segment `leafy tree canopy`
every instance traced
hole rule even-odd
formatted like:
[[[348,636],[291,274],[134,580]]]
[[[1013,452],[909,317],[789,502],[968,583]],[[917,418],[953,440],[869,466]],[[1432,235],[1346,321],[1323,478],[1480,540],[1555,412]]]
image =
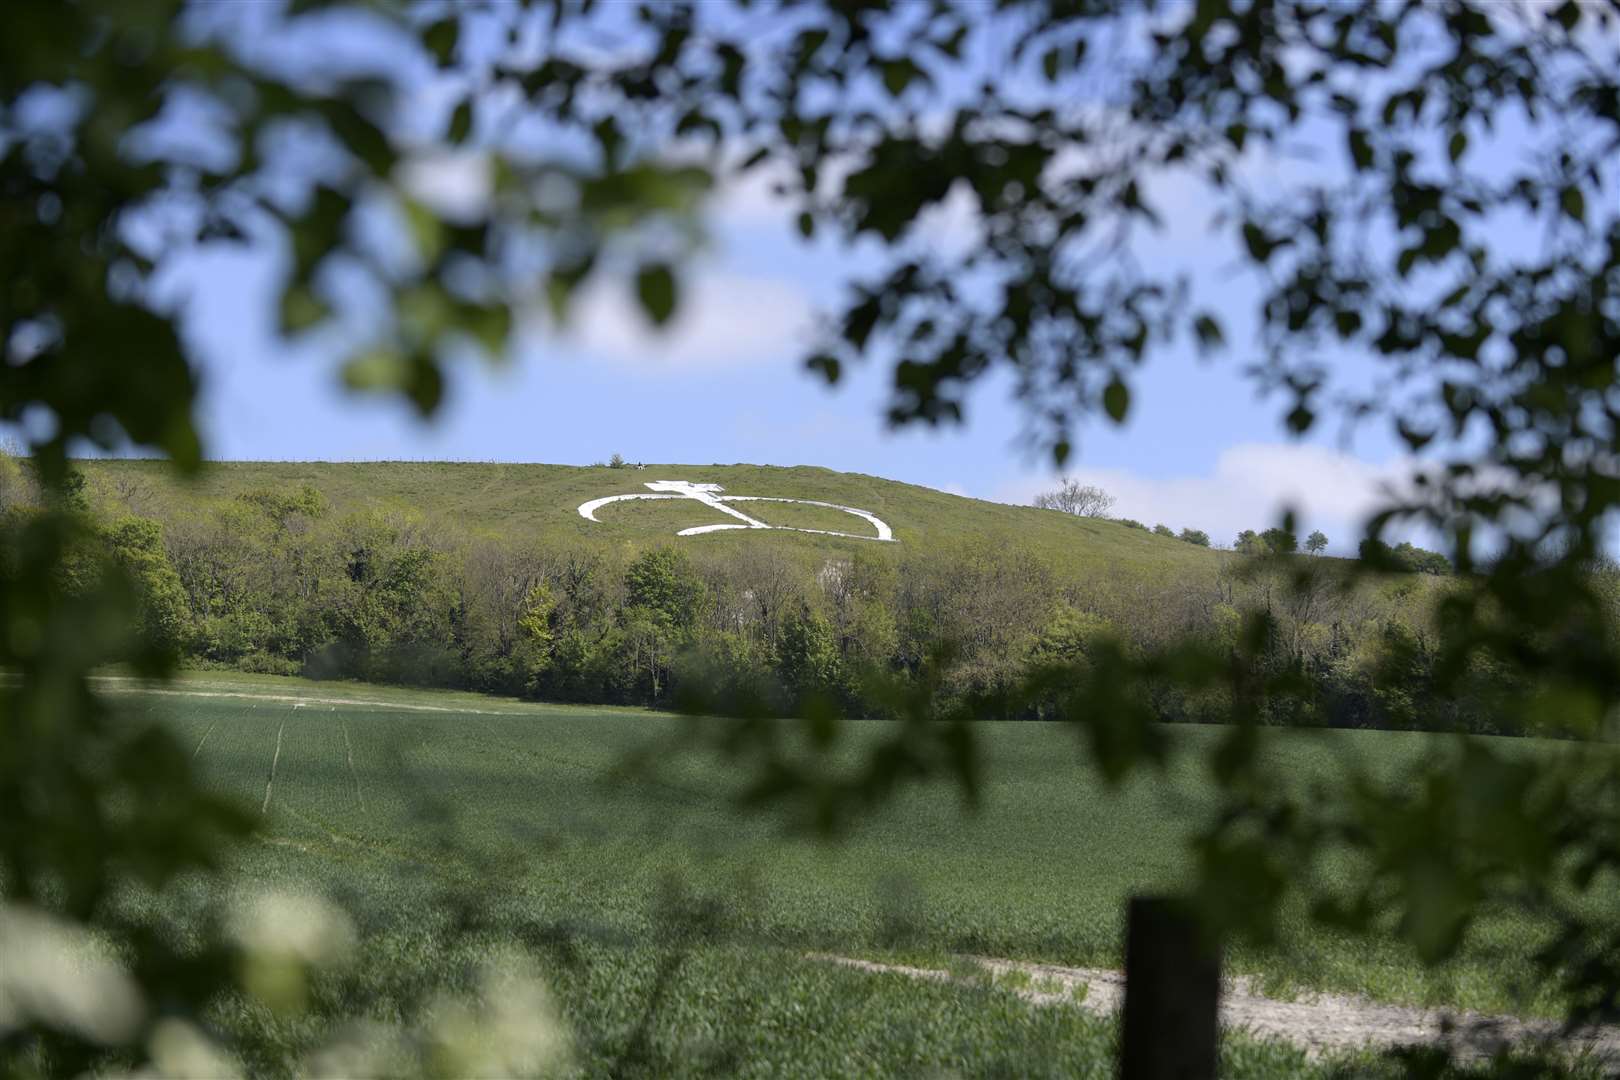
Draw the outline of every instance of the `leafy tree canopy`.
[[[1298,539],[1290,529],[1275,527],[1266,530],[1259,536],[1260,543],[1265,551],[1273,555],[1285,555],[1294,553],[1298,547]]]

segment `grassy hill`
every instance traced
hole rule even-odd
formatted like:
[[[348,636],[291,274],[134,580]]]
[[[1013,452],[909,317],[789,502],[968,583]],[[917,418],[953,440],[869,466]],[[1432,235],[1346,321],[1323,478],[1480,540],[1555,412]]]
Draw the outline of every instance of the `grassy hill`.
[[[145,621],[199,665],[286,674],[352,677],[596,703],[663,704],[692,657],[739,682],[836,691],[856,708],[865,669],[916,675],[942,652],[953,657],[945,683],[950,693],[1007,686],[1038,656],[1084,661],[1107,639],[1146,651],[1194,638],[1217,648],[1235,643],[1247,612],[1265,611],[1275,625],[1263,662],[1273,669],[1314,671],[1321,715],[1338,725],[1452,726],[1473,707],[1423,700],[1395,715],[1369,691],[1369,675],[1391,647],[1423,657],[1439,578],[1409,573],[1341,588],[1340,560],[1306,556],[1286,567],[1108,521],[965,498],[914,485],[811,467],[663,464],[632,468],[480,463],[215,462],[193,481],[178,480],[161,461],[83,461],[88,499],[97,516],[113,525],[129,513],[153,522],[107,532],[145,584]],[[647,491],[658,480],[719,485],[727,495],[850,506],[875,515],[893,530],[894,543],[877,542],[873,524],[830,507],[758,500],[730,505],[780,530],[735,529],[682,537],[678,532],[733,522],[722,510],[689,498],[608,503],[584,519],[581,504]],[[1210,719],[1204,700],[1171,695],[1155,705],[1165,719]]]
[[[871,511],[892,526],[897,544],[883,545],[804,533],[717,533],[679,539],[694,550],[724,551],[765,542],[800,551],[824,554],[856,548],[886,549],[895,557],[912,548],[938,550],[987,542],[1038,557],[1062,577],[1091,576],[1100,572],[1180,575],[1212,571],[1226,555],[1113,522],[962,497],[919,486],[816,467],[656,464],[641,469],[533,464],[418,462],[216,462],[194,481],[175,481],[165,463],[145,460],[93,460],[80,463],[95,494],[129,502],[138,511],[166,516],[185,504],[265,489],[294,490],[305,484],[318,489],[339,513],[375,503],[416,508],[468,528],[550,543],[625,544],[639,547],[675,541],[678,529],[727,521],[725,517],[687,500],[614,504],[599,511],[600,524],[585,520],[576,512],[580,503],[610,495],[645,491],[648,481],[675,479],[721,484],[726,493],[831,502]],[[748,503],[746,512],[773,525],[865,532],[870,527],[848,514],[789,504]]]

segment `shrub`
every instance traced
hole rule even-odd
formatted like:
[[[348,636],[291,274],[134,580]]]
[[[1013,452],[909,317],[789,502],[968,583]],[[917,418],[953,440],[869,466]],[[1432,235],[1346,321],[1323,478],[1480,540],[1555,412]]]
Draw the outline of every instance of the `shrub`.
[[[288,676],[302,675],[304,666],[302,662],[264,652],[254,652],[243,656],[236,664],[238,670],[249,673]]]

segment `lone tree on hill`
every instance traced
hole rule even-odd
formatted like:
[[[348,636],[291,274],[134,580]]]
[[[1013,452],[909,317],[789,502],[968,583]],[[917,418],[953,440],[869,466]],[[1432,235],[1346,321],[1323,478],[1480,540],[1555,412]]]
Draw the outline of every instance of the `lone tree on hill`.
[[[1116,500],[1102,488],[1092,485],[1084,485],[1072,478],[1065,478],[1057,489],[1037,495],[1032,502],[1034,507],[1055,510],[1082,517],[1099,518],[1107,517]]]
[[[1260,541],[1266,553],[1273,555],[1286,555],[1295,553],[1299,546],[1297,537],[1289,530],[1278,527],[1266,529],[1260,536]]]
[[[1187,528],[1183,528],[1178,538],[1183,541],[1201,547],[1210,547],[1211,539],[1208,533],[1202,530]]]
[[[1305,544],[1305,550],[1312,555],[1318,555],[1325,550],[1329,542],[1328,538],[1321,530],[1314,530],[1307,538]]]

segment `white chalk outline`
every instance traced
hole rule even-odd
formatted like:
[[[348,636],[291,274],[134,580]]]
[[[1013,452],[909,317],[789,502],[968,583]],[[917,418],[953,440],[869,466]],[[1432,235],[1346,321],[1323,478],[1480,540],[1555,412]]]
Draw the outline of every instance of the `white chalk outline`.
[[[721,495],[722,485],[681,480],[660,480],[646,483],[650,493],[635,493],[609,496],[585,502],[578,507],[579,515],[590,521],[599,522],[594,513],[603,506],[617,502],[635,500],[691,499],[738,520],[739,524],[725,523],[692,527],[677,531],[676,536],[688,536],[739,529],[791,531],[856,539],[895,542],[892,531],[886,523],[870,512],[849,506],[814,500],[759,496]],[[862,518],[877,530],[875,536],[829,530],[770,525],[726,504],[737,502],[772,502],[808,505],[837,510]]]

